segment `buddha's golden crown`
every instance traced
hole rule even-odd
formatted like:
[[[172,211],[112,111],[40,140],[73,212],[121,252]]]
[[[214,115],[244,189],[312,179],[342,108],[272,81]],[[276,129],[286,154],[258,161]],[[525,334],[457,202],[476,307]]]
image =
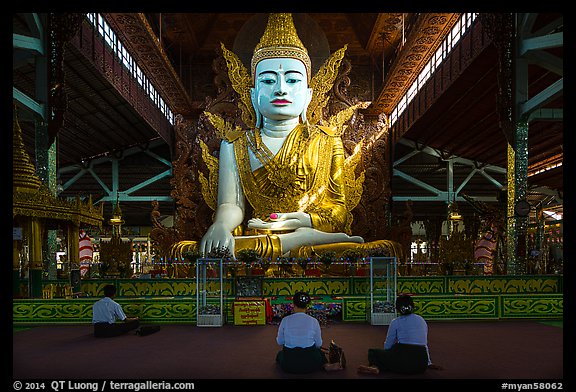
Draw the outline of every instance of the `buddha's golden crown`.
[[[311,74],[311,61],[307,50],[298,36],[292,17],[291,13],[273,13],[269,15],[267,26],[263,35],[255,48],[251,63],[252,79],[254,83],[256,66],[260,61],[270,58],[294,58],[303,62],[306,68],[308,82],[310,82]]]

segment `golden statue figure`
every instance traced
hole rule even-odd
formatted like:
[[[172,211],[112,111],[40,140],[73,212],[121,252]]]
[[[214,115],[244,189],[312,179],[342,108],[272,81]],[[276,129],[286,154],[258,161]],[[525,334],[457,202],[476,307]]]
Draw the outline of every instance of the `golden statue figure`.
[[[233,89],[239,94],[243,122],[248,125],[248,129],[230,124],[217,114],[205,113],[221,139],[219,158],[214,158],[203,145],[203,158],[210,170],[210,179],[200,176],[204,198],[215,212],[213,222],[200,241],[179,241],[172,247],[172,256],[181,258],[185,251],[197,250],[206,255],[219,248],[226,248],[233,255],[240,249],[249,248],[257,250],[262,258],[306,257],[332,250],[339,255],[349,249],[386,249],[391,256],[399,256],[400,246],[393,241],[381,240],[365,243],[363,238],[351,234],[352,210],[358,203],[362,194],[363,172],[359,177],[354,174],[359,159],[354,153],[346,159],[341,138],[344,123],[361,104],[344,110],[329,119],[325,125],[320,125],[320,119],[327,100],[326,93],[332,86],[346,47],[334,52],[313,77],[310,58],[296,31],[291,14],[270,14],[265,32],[253,52],[250,73],[234,53],[222,47]],[[248,202],[252,212],[246,228],[242,227],[247,209]]]

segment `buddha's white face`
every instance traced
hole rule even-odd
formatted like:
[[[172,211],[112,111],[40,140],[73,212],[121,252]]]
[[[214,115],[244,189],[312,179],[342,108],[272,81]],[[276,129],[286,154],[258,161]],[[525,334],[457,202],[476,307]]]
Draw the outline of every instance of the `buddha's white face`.
[[[303,63],[299,60],[288,58],[274,58],[260,61],[256,66],[255,77],[255,87],[251,90],[252,100],[256,110],[260,112],[264,118],[279,121],[297,118],[307,107],[310,101],[312,94],[312,90],[308,88],[306,69]]]

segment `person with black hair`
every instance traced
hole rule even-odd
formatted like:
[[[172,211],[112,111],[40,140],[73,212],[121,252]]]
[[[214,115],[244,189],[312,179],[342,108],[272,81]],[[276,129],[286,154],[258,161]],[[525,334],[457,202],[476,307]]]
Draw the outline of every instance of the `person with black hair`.
[[[94,326],[94,337],[112,337],[121,335],[131,330],[138,328],[139,322],[139,318],[128,318],[124,312],[120,304],[113,300],[116,294],[116,287],[111,284],[104,285],[104,297],[95,303],[92,308],[93,314],[92,322]],[[123,321],[117,324],[117,320]]]
[[[396,299],[396,309],[399,314],[389,325],[385,341],[384,348],[368,348],[368,366],[362,365],[358,366],[358,372],[366,374],[377,374],[381,371],[388,371],[397,373],[412,374],[423,373],[428,367],[441,368],[432,364],[429,353],[428,342],[428,326],[423,317],[414,312],[414,303],[411,295],[403,294]]]
[[[307,314],[306,310],[311,301],[311,297],[308,293],[300,291],[294,294],[293,299],[294,313],[286,316],[281,320],[276,339],[277,343],[283,347],[277,354],[276,361],[285,372],[292,373],[309,373],[318,370],[323,369],[327,371],[339,370],[343,368],[340,363],[329,364],[322,346],[323,342],[320,325],[317,319]]]

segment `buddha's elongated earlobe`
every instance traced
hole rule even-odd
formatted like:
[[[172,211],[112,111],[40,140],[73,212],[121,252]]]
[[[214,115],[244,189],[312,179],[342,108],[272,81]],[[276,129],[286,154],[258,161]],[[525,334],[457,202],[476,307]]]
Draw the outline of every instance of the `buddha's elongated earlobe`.
[[[307,94],[306,103],[302,112],[300,115],[301,121],[303,123],[307,123],[307,113],[308,107],[311,101],[312,97],[312,89],[310,88],[307,89]]]
[[[262,125],[262,116],[260,112],[256,103],[257,102],[256,97],[255,88],[251,88],[250,90],[251,102],[255,112],[255,128],[259,129]]]
[[[256,113],[256,119],[255,128],[260,129],[262,125],[262,116],[257,109],[256,111],[255,109]]]

